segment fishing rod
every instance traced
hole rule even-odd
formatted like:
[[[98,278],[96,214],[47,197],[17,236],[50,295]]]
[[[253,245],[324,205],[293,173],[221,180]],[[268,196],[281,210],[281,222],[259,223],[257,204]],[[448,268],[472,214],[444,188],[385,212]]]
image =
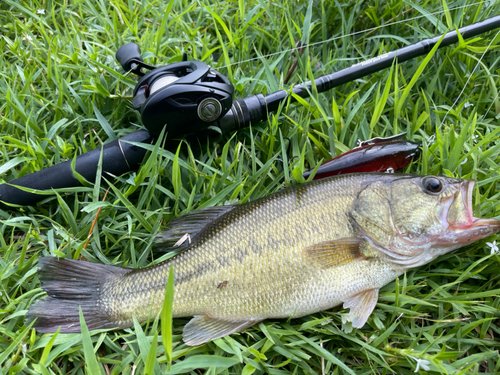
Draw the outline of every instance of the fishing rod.
[[[138,169],[148,149],[132,143],[150,144],[157,140],[162,130],[172,140],[193,136],[204,136],[214,129],[224,133],[254,125],[267,119],[269,113],[277,110],[284,101],[297,101],[292,94],[302,98],[308,98],[314,84],[318,93],[323,92],[389,67],[395,62],[401,63],[426,54],[442,39],[439,48],[458,42],[458,34],[467,39],[500,27],[500,15],[461,28],[378,56],[338,71],[295,86],[290,90],[280,90],[266,96],[258,94],[233,101],[234,88],[228,79],[201,61],[184,61],[160,67],[151,66],[143,62],[139,46],[130,43],[120,47],[116,53],[116,58],[125,71],[130,71],[141,77],[134,90],[132,104],[140,113],[142,122],[147,130],[139,130],[79,156],[73,161],[66,161],[0,185],[0,208],[10,208],[14,205],[32,205],[44,199],[45,195],[35,193],[41,191],[82,186],[74,171],[91,183],[95,181],[99,162],[102,154],[102,172],[114,176]],[[32,191],[24,191],[15,186],[27,188]]]

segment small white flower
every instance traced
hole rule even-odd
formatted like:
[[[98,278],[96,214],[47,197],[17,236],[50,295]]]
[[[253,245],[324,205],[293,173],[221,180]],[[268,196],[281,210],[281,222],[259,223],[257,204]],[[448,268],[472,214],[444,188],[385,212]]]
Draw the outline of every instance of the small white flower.
[[[471,136],[471,137],[475,144],[476,143],[478,142],[478,135],[474,134]]]
[[[350,319],[348,312],[347,314],[341,314],[342,324],[342,331],[344,331],[346,333],[351,333],[353,330],[352,323]]]
[[[491,255],[499,253],[499,249],[497,244],[496,243],[496,239],[493,243],[487,242],[486,245],[490,247],[491,251]]]
[[[468,101],[464,104],[464,108],[467,108],[471,106],[474,106],[474,104],[473,104]]]
[[[416,368],[414,372],[417,373],[421,367],[423,371],[427,371],[431,368],[429,366],[431,362],[425,359],[417,358],[412,356],[408,356],[411,358],[415,360],[416,362]]]
[[[44,15],[45,13],[45,9],[37,9],[36,13],[39,14]]]

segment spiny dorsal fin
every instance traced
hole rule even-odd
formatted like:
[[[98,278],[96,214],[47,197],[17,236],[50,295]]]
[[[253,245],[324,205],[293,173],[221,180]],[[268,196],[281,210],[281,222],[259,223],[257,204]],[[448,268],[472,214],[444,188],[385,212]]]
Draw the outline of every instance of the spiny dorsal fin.
[[[365,324],[368,318],[373,311],[375,307],[378,300],[379,288],[372,289],[366,290],[352,297],[344,302],[343,307],[346,308],[350,308],[350,312],[348,313],[347,320],[352,322],[352,326],[355,328],[362,328]]]
[[[331,267],[337,266],[359,259],[366,259],[361,250],[366,242],[361,239],[353,237],[346,237],[330,241],[326,241],[315,244],[305,248],[302,251],[303,256],[306,261],[314,264],[318,267],[324,269]]]
[[[230,334],[242,331],[261,321],[261,319],[255,320],[250,319],[248,320],[226,319],[211,317],[207,315],[199,315],[190,320],[183,329],[183,341],[190,346],[200,345],[206,343],[207,341],[223,337]]]
[[[224,214],[234,209],[234,205],[210,207],[204,209],[193,211],[175,218],[168,223],[168,229],[159,233],[155,239],[155,247],[160,250],[166,251],[175,250],[181,250],[188,247],[195,239],[196,235],[208,224]],[[182,239],[185,241],[178,241]]]

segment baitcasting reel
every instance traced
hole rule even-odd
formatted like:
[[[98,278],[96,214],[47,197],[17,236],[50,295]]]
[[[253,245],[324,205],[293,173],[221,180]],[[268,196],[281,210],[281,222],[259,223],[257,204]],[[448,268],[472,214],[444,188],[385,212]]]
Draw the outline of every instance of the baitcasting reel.
[[[177,138],[198,133],[204,130],[222,118],[230,109],[233,103],[234,87],[226,77],[210,68],[207,64],[199,61],[184,61],[167,65],[162,67],[155,67],[144,63],[142,59],[139,46],[133,42],[119,48],[116,54],[116,58],[124,70],[133,72],[141,77],[134,90],[132,103],[135,109],[139,111],[144,125],[152,135],[158,135],[165,126],[168,138]],[[150,70],[146,74],[142,73],[145,70]]]

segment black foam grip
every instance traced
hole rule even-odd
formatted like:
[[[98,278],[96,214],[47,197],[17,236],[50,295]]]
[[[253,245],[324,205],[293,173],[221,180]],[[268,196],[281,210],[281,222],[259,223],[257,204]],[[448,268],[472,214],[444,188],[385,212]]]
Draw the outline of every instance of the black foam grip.
[[[101,150],[103,155],[102,164],[103,175],[107,172],[115,176],[137,169],[147,151],[141,147],[133,145],[124,141],[151,143],[154,139],[150,133],[144,130],[139,130],[120,139],[108,143],[101,148],[95,149],[77,157],[75,164],[75,170],[87,180],[91,182],[95,181]],[[15,185],[38,190],[56,189],[81,186],[79,180],[74,176],[70,160],[11,181],[7,184],[0,184],[0,209],[10,208],[5,203],[20,205],[32,205],[42,200],[48,196],[23,191],[11,185]]]

